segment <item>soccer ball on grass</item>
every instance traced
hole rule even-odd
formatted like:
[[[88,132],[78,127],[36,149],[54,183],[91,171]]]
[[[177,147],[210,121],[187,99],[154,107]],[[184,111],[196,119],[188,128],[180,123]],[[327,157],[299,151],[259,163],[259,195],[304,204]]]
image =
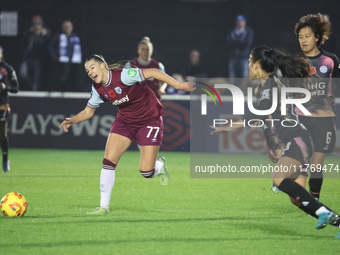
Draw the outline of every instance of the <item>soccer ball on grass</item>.
[[[8,193],[4,196],[3,197],[0,202],[0,208],[1,212],[4,216],[13,217],[20,217],[24,216],[27,211],[28,206],[26,198],[21,194],[16,192],[12,192]]]

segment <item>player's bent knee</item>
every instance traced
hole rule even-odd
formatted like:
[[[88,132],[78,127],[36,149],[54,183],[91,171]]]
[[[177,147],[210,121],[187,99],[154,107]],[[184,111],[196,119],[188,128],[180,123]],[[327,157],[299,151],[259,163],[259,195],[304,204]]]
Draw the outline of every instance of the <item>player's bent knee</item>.
[[[140,170],[141,175],[146,178],[153,178],[155,173],[155,169],[151,169],[153,170],[145,171]]]
[[[273,184],[277,187],[279,187],[283,179],[281,178],[273,178],[272,180]]]

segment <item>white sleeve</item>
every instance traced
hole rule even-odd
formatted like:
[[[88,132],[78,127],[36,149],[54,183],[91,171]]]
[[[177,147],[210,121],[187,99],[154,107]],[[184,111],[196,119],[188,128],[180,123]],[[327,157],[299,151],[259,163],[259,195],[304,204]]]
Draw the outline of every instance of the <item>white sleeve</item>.
[[[125,64],[124,68],[129,69],[131,68],[131,62],[129,61]]]
[[[121,80],[124,84],[129,86],[133,85],[137,83],[145,80],[142,70],[137,68],[128,68],[130,69],[124,68],[121,73]]]
[[[88,101],[87,106],[91,108],[98,108],[100,104],[104,103],[104,102],[99,95],[95,88],[92,86],[91,96],[89,100]]]
[[[164,65],[160,62],[159,63],[159,68],[158,69],[165,73],[165,69]]]

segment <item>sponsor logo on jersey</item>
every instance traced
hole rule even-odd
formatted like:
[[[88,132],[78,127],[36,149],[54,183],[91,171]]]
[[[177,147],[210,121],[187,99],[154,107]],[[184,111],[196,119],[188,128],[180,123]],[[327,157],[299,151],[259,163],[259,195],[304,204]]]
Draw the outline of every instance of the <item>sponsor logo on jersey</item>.
[[[313,74],[311,75],[316,74],[316,68],[313,66],[310,67],[310,73]]]
[[[115,87],[115,91],[119,94],[123,93],[122,92],[122,89],[119,87]]]
[[[319,69],[321,73],[326,73],[328,70],[327,66],[324,65],[319,68]]]
[[[113,90],[109,90],[108,93],[108,95],[110,98],[114,98],[116,95],[114,91]]]
[[[127,95],[126,96],[118,100],[113,101],[112,104],[113,105],[119,105],[125,102],[129,102],[129,99]]]
[[[134,69],[129,69],[127,72],[128,76],[133,77],[135,77],[137,75],[137,71]]]
[[[270,89],[264,89],[261,96],[260,100],[266,99],[270,99]]]

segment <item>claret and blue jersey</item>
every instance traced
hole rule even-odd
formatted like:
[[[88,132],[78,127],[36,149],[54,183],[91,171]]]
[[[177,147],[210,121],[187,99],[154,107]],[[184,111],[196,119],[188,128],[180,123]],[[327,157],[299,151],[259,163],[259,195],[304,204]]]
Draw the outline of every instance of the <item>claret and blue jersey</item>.
[[[98,108],[101,103],[108,102],[119,107],[117,117],[127,123],[132,124],[143,124],[157,119],[164,114],[164,110],[161,104],[151,89],[144,83],[145,79],[142,70],[137,68],[123,68],[119,69],[108,70],[108,80],[106,84],[101,84],[93,83],[91,97],[88,102],[87,106],[91,108]]]
[[[145,63],[140,62],[138,58],[134,58],[132,61],[127,64],[127,67],[131,67],[131,64],[141,69],[144,68],[155,68],[160,70],[165,73],[165,69],[163,64],[152,58],[151,58],[149,62]],[[158,99],[160,99],[159,93],[158,92],[160,84],[158,80],[153,78],[151,78],[144,81],[144,83],[148,85],[153,91]]]

